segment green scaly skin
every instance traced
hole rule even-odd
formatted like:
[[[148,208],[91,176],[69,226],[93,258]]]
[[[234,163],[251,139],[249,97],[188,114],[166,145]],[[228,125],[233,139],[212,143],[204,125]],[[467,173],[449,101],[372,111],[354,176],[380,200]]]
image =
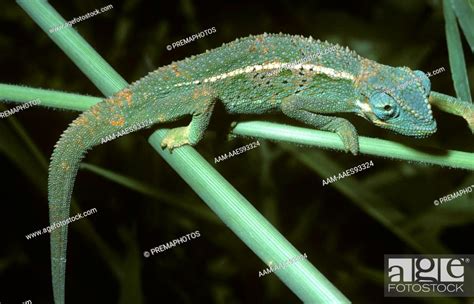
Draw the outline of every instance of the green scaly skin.
[[[264,34],[240,39],[205,53],[162,67],[83,113],[76,119],[62,135],[56,146],[51,159],[48,184],[50,223],[59,222],[69,217],[70,203],[74,182],[80,162],[88,150],[122,130],[135,127],[146,121],[154,124],[173,121],[191,115],[193,119],[188,126],[172,129],[162,142],[162,146],[171,149],[187,144],[194,145],[200,141],[206,129],[216,102],[221,102],[229,113],[257,114],[279,112],[318,129],[336,132],[341,138],[347,151],[358,154],[358,137],[354,126],[345,119],[329,115],[335,113],[351,112],[363,117],[375,124],[409,136],[423,137],[436,132],[436,127],[427,98],[430,90],[428,78],[422,72],[382,65],[361,57],[352,51],[324,42],[298,36]],[[51,232],[51,256],[54,298],[56,304],[64,304],[67,236],[67,225]]]

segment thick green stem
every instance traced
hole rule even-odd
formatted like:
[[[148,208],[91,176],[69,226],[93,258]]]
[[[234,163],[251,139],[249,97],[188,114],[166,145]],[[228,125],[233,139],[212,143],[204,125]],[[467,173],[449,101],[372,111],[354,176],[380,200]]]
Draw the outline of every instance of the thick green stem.
[[[192,147],[185,146],[175,150],[171,153],[167,150],[163,150],[159,145],[166,134],[166,130],[157,130],[148,140],[155,149],[191,187],[236,235],[258,256],[268,265],[276,265],[301,255],[263,216]],[[305,303],[349,303],[348,299],[341,293],[307,260],[304,259],[274,273]]]
[[[417,148],[411,147],[398,143],[380,139],[359,136],[360,153],[365,154],[397,159],[437,165],[474,170],[474,153],[451,150],[446,150],[431,148]],[[334,133],[279,124],[261,121],[250,121],[238,123],[231,132],[237,135],[263,138],[278,141],[289,142],[324,148],[340,150],[344,150],[343,144],[338,135]]]
[[[83,111],[102,100],[101,98],[81,95],[50,90],[40,89],[23,86],[3,84],[0,84],[0,99],[3,100],[24,103],[37,98],[40,102],[39,106],[43,106],[64,109],[68,110]]]
[[[443,111],[451,114],[463,117],[467,122],[470,129],[473,134],[474,132],[474,104],[470,102],[466,102],[448,95],[443,94],[436,92],[431,92],[429,100],[431,104]]]
[[[43,30],[64,52],[75,64],[100,90],[105,96],[109,96],[127,86],[127,82],[89,45],[72,27],[66,27],[51,34],[49,30],[66,22],[60,15],[47,1],[41,0],[18,0],[17,2],[28,14]]]

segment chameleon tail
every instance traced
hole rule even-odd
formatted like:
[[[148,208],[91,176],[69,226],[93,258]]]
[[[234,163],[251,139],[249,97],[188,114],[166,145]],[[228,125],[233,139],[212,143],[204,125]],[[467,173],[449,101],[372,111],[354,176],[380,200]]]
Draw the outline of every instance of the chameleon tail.
[[[65,292],[65,279],[67,240],[68,227],[65,221],[69,216],[72,191],[80,163],[88,150],[101,143],[104,138],[111,136],[120,129],[133,121],[129,120],[125,123],[123,115],[124,107],[131,106],[126,89],[119,92],[115,96],[97,104],[87,111],[78,116],[64,132],[55,146],[51,159],[49,170],[48,185],[49,216],[50,224],[56,223],[60,227],[51,230],[51,263],[54,299],[56,304],[64,304]],[[128,113],[136,112],[136,107],[129,107]]]
[[[71,196],[76,175],[81,161],[88,149],[92,147],[91,143],[81,145],[82,138],[86,138],[88,130],[76,123],[83,114],[81,115],[62,135],[53,152],[49,169],[48,188],[49,214],[50,225],[56,223],[59,227],[51,230],[51,261],[53,285],[54,301],[57,304],[64,304],[65,282],[66,256],[68,226],[63,222],[69,217]]]
[[[112,140],[121,135],[127,134],[142,128],[149,127],[153,124],[166,121],[171,121],[180,117],[189,112],[184,110],[164,114],[162,106],[146,106],[145,100],[141,100],[136,96],[132,96],[132,89],[126,88],[113,96],[95,105],[75,119],[61,137],[56,145],[50,162],[48,184],[48,193],[50,224],[56,223],[60,224],[58,228],[51,231],[51,261],[54,299],[56,304],[64,304],[67,237],[68,230],[67,224],[58,222],[64,221],[69,217],[71,197],[76,176],[80,163],[88,150],[97,145],[107,141]],[[157,99],[162,99],[161,104],[174,109],[183,109],[183,104],[180,98],[163,99],[162,96],[156,96]],[[134,89],[139,89],[141,82],[137,82]],[[145,89],[148,82],[143,82]],[[209,121],[201,119],[205,122]]]

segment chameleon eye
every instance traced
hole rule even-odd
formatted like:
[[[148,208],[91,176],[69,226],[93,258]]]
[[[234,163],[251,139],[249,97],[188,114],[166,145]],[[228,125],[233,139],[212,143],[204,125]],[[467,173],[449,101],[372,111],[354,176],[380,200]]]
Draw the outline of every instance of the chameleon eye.
[[[379,120],[385,121],[398,116],[399,112],[398,107],[394,99],[388,94],[384,92],[378,92],[371,96],[369,100],[373,112]]]
[[[390,104],[385,104],[383,108],[385,112],[382,119],[386,120],[388,119],[397,117],[399,113],[398,109],[399,108]]]

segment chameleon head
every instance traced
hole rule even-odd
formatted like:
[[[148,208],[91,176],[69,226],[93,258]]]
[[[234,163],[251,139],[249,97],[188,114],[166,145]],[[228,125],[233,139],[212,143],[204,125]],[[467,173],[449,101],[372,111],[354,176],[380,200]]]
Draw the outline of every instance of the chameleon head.
[[[363,83],[361,83],[360,92],[362,96],[362,101],[357,99],[357,114],[365,118],[378,126],[389,129],[396,132],[407,136],[420,137],[426,137],[436,132],[437,128],[428,99],[430,91],[430,82],[427,76],[421,71],[413,71],[407,68],[395,68],[383,66],[374,73],[367,73]]]

